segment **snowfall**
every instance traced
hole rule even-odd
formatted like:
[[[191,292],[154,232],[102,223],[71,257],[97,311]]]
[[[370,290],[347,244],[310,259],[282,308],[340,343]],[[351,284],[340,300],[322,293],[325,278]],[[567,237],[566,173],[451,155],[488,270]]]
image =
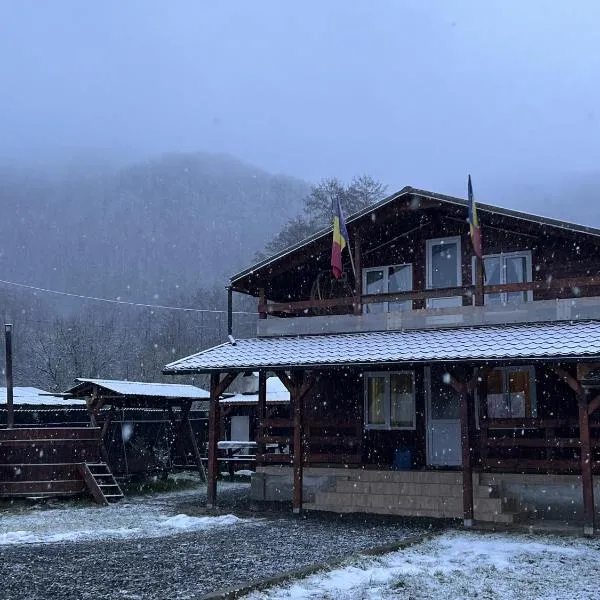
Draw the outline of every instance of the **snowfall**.
[[[136,578],[129,578],[127,590],[121,574],[115,574],[123,598],[193,598],[231,586],[243,586],[281,571],[291,571],[283,555],[296,553],[309,558],[296,568],[307,567],[312,557],[321,566],[312,576],[290,577],[276,586],[247,593],[245,600],[322,599],[349,600],[401,598],[568,599],[600,599],[600,544],[597,540],[549,534],[470,532],[454,529],[433,530],[412,525],[364,523],[339,522],[332,516],[310,517],[304,522],[288,515],[268,519],[242,514],[201,515],[175,511],[198,497],[197,492],[186,491],[131,498],[106,509],[80,503],[45,506],[4,507],[0,511],[0,568],[5,598],[106,597],[106,590],[84,579],[81,590],[59,586],[63,567],[68,572],[70,560],[95,552],[106,554],[113,547],[130,555],[129,572],[138,568],[148,577],[157,569],[156,580],[148,579],[135,595]],[[207,564],[206,556],[217,560],[228,540],[234,549],[254,542],[271,548],[263,560],[252,546],[244,566],[229,555],[231,582],[220,578],[218,587],[201,586],[199,574],[207,569],[212,576],[219,570]],[[179,588],[171,582],[162,590],[160,564],[182,547],[190,559],[190,548],[202,549],[196,566],[190,564],[191,577]],[[403,539],[424,539],[403,549],[373,556],[360,553],[370,547]],[[135,565],[140,541],[144,540],[143,559],[153,565]],[[51,563],[32,574],[42,557]],[[237,565],[247,570],[236,580]],[[351,539],[363,541],[356,551]],[[335,560],[327,567],[329,552]],[[63,577],[72,584],[69,572]],[[21,579],[18,585],[11,583],[15,578]],[[295,550],[284,549],[286,542]],[[81,573],[82,563],[75,573]]]

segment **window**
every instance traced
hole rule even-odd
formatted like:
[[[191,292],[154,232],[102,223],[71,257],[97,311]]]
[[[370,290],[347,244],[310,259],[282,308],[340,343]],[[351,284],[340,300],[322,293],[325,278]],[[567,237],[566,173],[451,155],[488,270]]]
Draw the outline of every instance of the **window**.
[[[414,373],[410,371],[401,371],[399,372],[384,373],[378,372],[365,374],[365,427],[373,429],[415,429],[415,386]]]
[[[368,294],[378,294],[399,292],[412,290],[412,264],[399,264],[401,265],[386,266],[363,269],[363,293]],[[363,304],[363,313],[378,313],[390,311],[412,309],[412,301],[404,301],[402,302],[387,302]]]
[[[507,367],[494,369],[487,377],[487,406],[488,418],[493,419],[528,418],[537,417],[537,412],[535,390],[535,372],[533,366]]]
[[[522,251],[507,253],[484,255],[484,261],[486,278],[484,282],[488,285],[531,282],[532,278],[531,251]],[[485,294],[485,304],[498,305],[515,304],[533,299],[532,291],[516,292]],[[473,258],[473,281],[475,284],[475,258]]]
[[[461,237],[449,237],[426,240],[426,249],[427,289],[460,287],[462,283]],[[438,308],[458,306],[462,306],[462,295],[450,297],[432,298],[427,301],[428,308]]]

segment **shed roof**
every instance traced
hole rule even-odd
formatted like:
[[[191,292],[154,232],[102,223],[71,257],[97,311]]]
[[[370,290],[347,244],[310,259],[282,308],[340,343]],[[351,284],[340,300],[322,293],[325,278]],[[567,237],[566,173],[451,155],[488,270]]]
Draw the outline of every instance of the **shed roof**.
[[[13,388],[13,402],[15,406],[19,405],[40,406],[65,407],[81,406],[85,407],[85,401],[73,398],[65,399],[52,396],[50,393],[38,388],[26,386],[17,386]],[[0,387],[0,405],[6,404],[7,398],[7,387]]]
[[[399,363],[475,361],[510,361],[600,357],[600,321],[563,322],[458,328],[358,333],[284,337],[268,337],[236,340],[235,346],[228,342],[166,365],[164,374],[205,373],[220,371],[246,371],[256,369],[280,369],[352,366],[377,367]]]
[[[78,383],[64,392],[65,394],[76,395],[83,392],[87,384],[94,384],[110,392],[124,396],[162,398],[169,398],[199,400],[205,400],[210,398],[210,393],[203,389],[192,385],[126,381],[118,380],[95,379],[85,378],[76,378]]]

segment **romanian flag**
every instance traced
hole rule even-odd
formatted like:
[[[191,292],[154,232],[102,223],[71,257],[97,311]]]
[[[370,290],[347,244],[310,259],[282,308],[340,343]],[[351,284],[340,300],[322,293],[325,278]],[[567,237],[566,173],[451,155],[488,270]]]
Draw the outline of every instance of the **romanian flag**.
[[[482,239],[477,210],[476,203],[474,199],[473,191],[470,174],[468,177],[468,220],[470,227],[470,235],[474,254],[480,258],[483,265]]]
[[[331,257],[331,264],[333,275],[336,279],[340,278],[343,272],[342,265],[342,253],[345,247],[349,247],[349,238],[339,199],[338,197],[335,202],[335,206],[333,222],[333,235]]]

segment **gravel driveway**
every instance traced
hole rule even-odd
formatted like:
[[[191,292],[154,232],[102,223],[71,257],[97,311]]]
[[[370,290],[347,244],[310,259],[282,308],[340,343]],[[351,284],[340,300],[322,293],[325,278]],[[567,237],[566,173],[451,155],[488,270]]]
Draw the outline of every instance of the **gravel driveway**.
[[[0,598],[9,600],[30,599],[100,599],[105,598],[174,599],[195,598],[207,593],[345,555],[361,550],[394,542],[425,531],[423,526],[365,518],[310,515],[298,517],[286,512],[272,511],[251,515],[247,499],[249,485],[223,484],[219,490],[220,512],[238,514],[243,520],[234,526],[180,533],[159,537],[32,544],[0,545]],[[203,513],[204,491],[174,495],[168,502],[168,511],[177,514],[199,515]],[[152,503],[152,496],[140,501]],[[161,502],[165,504],[165,495],[161,495]]]

